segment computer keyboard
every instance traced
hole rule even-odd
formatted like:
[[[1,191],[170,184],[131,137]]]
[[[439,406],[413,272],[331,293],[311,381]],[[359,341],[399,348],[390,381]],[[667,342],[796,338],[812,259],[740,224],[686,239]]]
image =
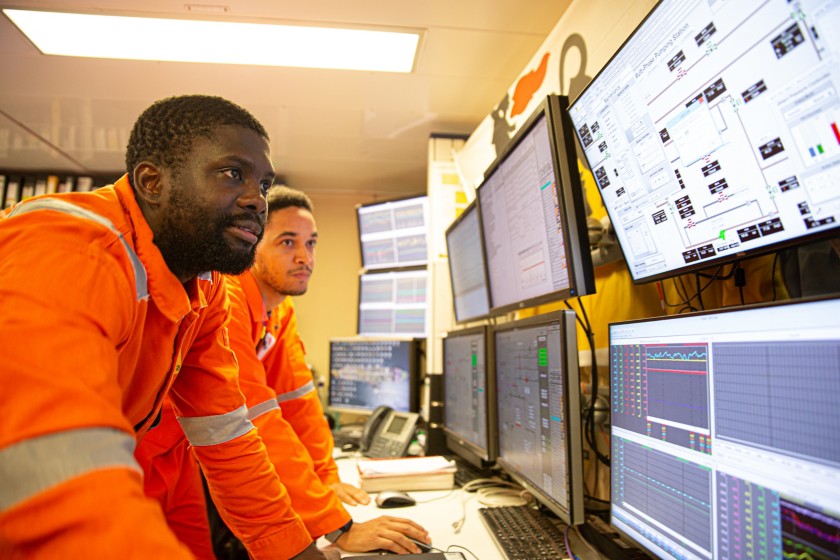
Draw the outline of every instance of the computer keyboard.
[[[498,546],[509,560],[553,560],[568,559],[568,553],[564,544],[564,536],[561,528],[540,512],[528,506],[503,506],[499,507],[479,508],[479,514]]]

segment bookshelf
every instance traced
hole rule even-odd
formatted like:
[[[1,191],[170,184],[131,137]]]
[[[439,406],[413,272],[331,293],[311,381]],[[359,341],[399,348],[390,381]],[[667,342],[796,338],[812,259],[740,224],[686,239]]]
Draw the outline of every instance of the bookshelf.
[[[46,171],[40,172],[36,171],[0,170],[0,210],[5,209],[16,203],[36,195],[70,192],[79,192],[90,191],[115,182],[122,174],[98,174],[94,175],[54,172]]]

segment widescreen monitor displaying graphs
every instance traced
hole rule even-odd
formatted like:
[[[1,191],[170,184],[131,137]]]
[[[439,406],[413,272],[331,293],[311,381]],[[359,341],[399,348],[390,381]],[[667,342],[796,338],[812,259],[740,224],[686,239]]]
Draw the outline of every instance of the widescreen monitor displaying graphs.
[[[570,115],[635,282],[645,282],[712,266],[836,233],[840,211],[840,34],[840,4],[830,0],[745,0],[721,2],[702,0],[662,0],[571,106]]]
[[[428,273],[426,269],[372,272],[360,274],[359,285],[358,334],[368,336],[410,336],[424,339],[427,335],[427,311]]]
[[[613,324],[609,325],[611,394],[611,524],[657,557],[690,559],[735,558],[840,558],[840,311],[838,298],[742,308]]]
[[[424,195],[365,204],[357,207],[357,220],[363,268],[370,270],[377,269],[389,269],[425,265],[428,259],[427,253],[429,220],[428,215],[428,198]]]

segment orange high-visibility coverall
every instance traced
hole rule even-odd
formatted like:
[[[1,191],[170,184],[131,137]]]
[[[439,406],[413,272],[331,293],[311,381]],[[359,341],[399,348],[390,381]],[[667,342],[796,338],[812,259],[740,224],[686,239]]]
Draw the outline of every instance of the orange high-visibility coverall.
[[[268,385],[274,389],[284,415],[308,450],[315,466],[316,471],[323,484],[328,486],[340,482],[338,468],[332,455],[334,443],[313,379],[313,375],[306,362],[304,345],[299,335],[292,297],[286,297],[272,313],[267,329],[278,341],[274,348],[270,348],[262,358]],[[238,277],[251,307],[255,310],[257,303],[262,301],[258,287],[251,273],[247,272]]]
[[[301,517],[314,537],[336,530],[351,520],[336,494],[328,485],[339,480],[336,466],[334,476],[328,477],[326,482],[318,476],[318,464],[309,449],[328,449],[331,464],[335,467],[332,457],[333,439],[320,404],[313,390],[319,413],[314,416],[296,417],[309,411],[292,405],[292,400],[284,400],[273,388],[272,379],[288,379],[282,387],[296,386],[295,355],[290,355],[289,350],[299,349],[300,341],[293,316],[286,313],[293,310],[289,296],[268,317],[259,287],[251,271],[246,271],[241,276],[225,276],[231,303],[231,346],[240,361],[240,384],[248,402],[249,416],[257,427],[266,444],[275,466],[292,499],[293,508]],[[311,385],[312,380],[311,372],[307,381]],[[313,429],[323,426],[323,430]]]
[[[168,529],[157,505],[143,495],[141,474],[133,458],[134,441],[148,430],[168,392],[214,493],[224,505],[225,519],[257,558],[279,558],[300,552],[311,543],[311,537],[288,505],[288,498],[246,413],[243,396],[237,385],[237,362],[227,343],[228,308],[225,284],[217,273],[204,275],[184,285],[167,269],[125,175],[114,185],[91,192],[33,198],[12,209],[12,216],[0,221],[0,408],[4,415],[0,427],[0,558],[62,558],[80,554],[90,558],[190,558]]]
[[[231,311],[229,330],[230,343],[239,363],[239,383],[249,408],[248,418],[256,425],[281,480],[288,492],[294,509],[304,522],[311,536],[316,538],[344,526],[351,518],[334,492],[318,478],[311,456],[277,403],[277,395],[267,382],[266,372],[259,356],[264,354],[266,332],[277,333],[268,340],[283,339],[276,345],[268,344],[270,354],[281,356],[274,364],[287,368],[288,362],[284,359],[286,334],[282,326],[289,324],[282,315],[286,307],[281,304],[268,319],[260,290],[249,270],[241,276],[225,276]],[[188,445],[183,437],[178,438],[179,427],[171,415],[164,414],[159,425],[139,446],[136,454],[146,476],[146,493],[160,501],[168,523],[182,541],[200,558],[208,557],[205,551],[210,541],[209,528],[203,535],[200,528],[207,526],[204,509],[193,506],[203,491],[196,476],[198,468],[171,458],[181,456],[181,450]],[[325,437],[332,450],[332,437],[327,425],[325,436],[316,433],[314,437]],[[316,421],[326,425],[322,411]],[[157,444],[168,440],[168,449]],[[154,445],[149,445],[152,437],[157,439]],[[169,499],[180,495],[180,500]]]

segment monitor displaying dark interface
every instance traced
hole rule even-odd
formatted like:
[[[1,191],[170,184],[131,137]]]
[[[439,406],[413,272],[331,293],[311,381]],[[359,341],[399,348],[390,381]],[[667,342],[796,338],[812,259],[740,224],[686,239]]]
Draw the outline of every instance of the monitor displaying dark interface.
[[[706,559],[717,558],[772,558],[823,559],[840,557],[840,325],[840,300],[834,299],[754,307],[613,324],[609,325],[611,390],[611,524],[658,558]]]
[[[586,227],[583,197],[575,155],[574,136],[566,110],[567,98],[549,94],[532,113],[487,172],[477,191],[490,289],[490,304],[494,313],[533,305],[541,302],[591,294],[595,291],[594,274]]]
[[[418,376],[419,367],[417,342],[413,340],[401,340],[385,338],[330,339],[330,376],[328,405],[330,409],[344,412],[369,413],[382,404],[402,412],[417,412],[419,407]]]
[[[481,229],[477,205],[473,201],[447,229],[445,233],[455,316],[456,322],[463,322],[488,316],[490,312],[490,303],[485,260],[481,235]]]
[[[429,226],[428,207],[428,199],[425,195],[384,201],[361,205],[356,208],[358,229],[360,241],[362,266],[366,269],[388,269],[422,265],[427,264],[427,239]]]
[[[368,336],[408,336],[422,338],[426,337],[427,295],[428,273],[425,269],[404,271],[364,273],[359,276],[359,295],[358,334]]]
[[[645,282],[699,269],[836,233],[840,206],[840,74],[840,43],[835,32],[840,21],[840,4],[821,0],[712,2],[705,0],[662,0],[574,102],[569,112],[635,282]]]
[[[498,464],[566,524],[580,524],[584,521],[579,371],[574,312],[565,310],[510,322],[494,327],[494,345],[499,439]]]
[[[449,449],[462,458],[478,467],[488,466],[496,460],[497,445],[495,381],[489,359],[492,344],[488,337],[487,326],[481,326],[449,332],[443,340],[443,369],[444,431]]]

